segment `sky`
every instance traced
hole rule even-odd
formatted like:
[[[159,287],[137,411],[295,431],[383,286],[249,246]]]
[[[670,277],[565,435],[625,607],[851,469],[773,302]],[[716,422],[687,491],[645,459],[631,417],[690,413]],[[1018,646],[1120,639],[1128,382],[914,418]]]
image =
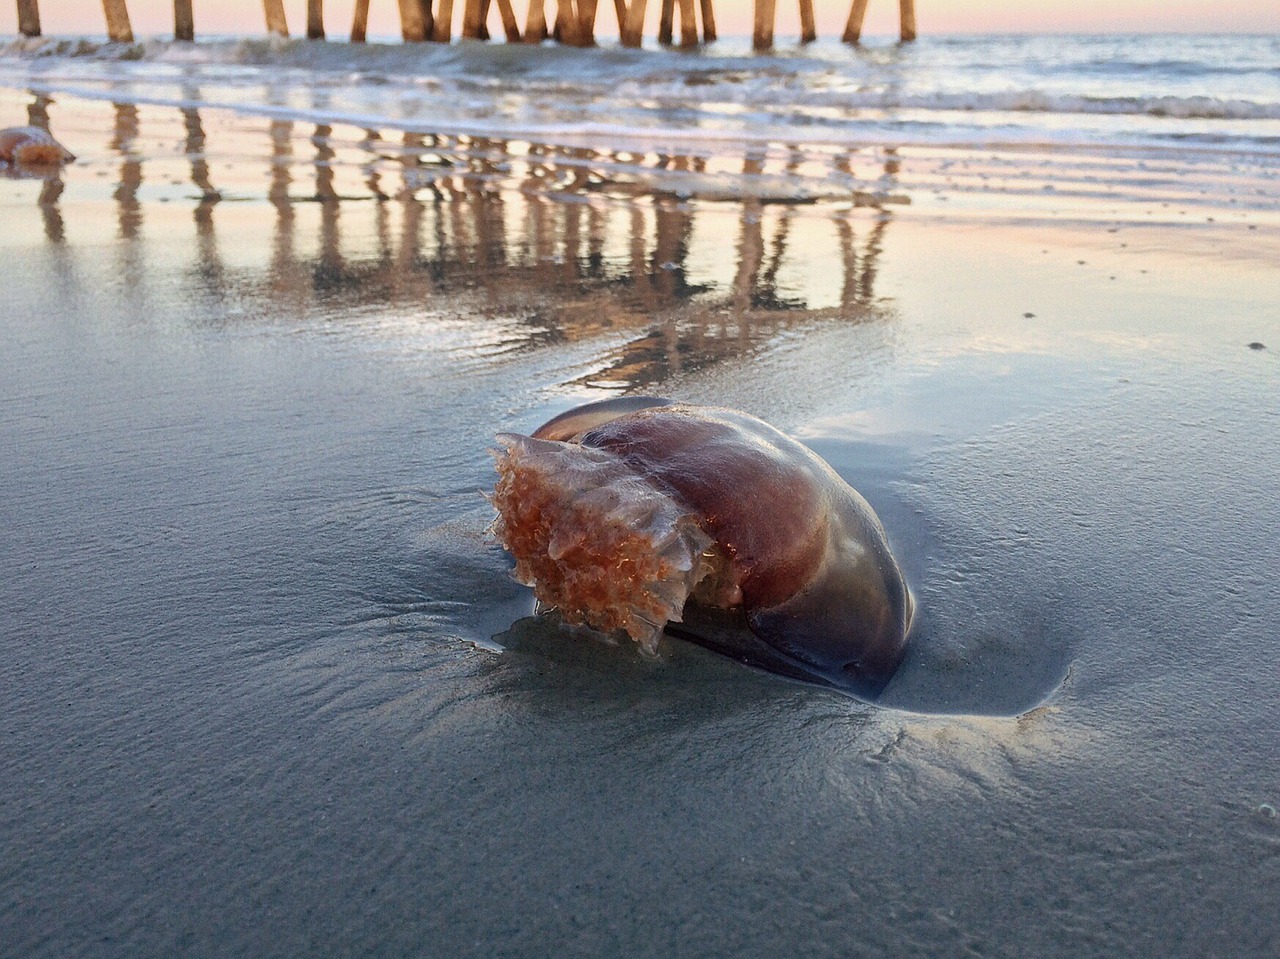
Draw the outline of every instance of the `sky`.
[[[1280,33],[1280,2],[1273,0],[933,0],[915,0],[919,34],[1010,32],[1215,32]],[[193,0],[197,38],[203,33],[255,34],[264,30],[261,0]],[[38,0],[45,34],[101,35],[105,30],[100,0]],[[172,33],[172,0],[126,0],[135,34],[140,37]],[[714,0],[717,24],[722,35],[748,35],[751,29],[753,0]],[[819,37],[840,36],[853,0],[814,0]],[[898,0],[869,0],[864,32],[868,37],[897,33]],[[370,35],[398,36],[397,0],[370,0]],[[331,39],[346,39],[355,0],[325,0],[325,25]],[[798,2],[778,0],[777,43],[784,43],[798,35]],[[598,35],[603,40],[618,34],[611,0],[599,0]],[[283,0],[290,29],[294,36],[304,32],[306,0]],[[16,33],[15,0],[0,0],[0,35]],[[661,0],[649,0],[646,42],[653,44]],[[454,0],[456,36],[466,0]],[[512,0],[522,24],[529,0]],[[499,35],[496,4],[492,5],[491,30]],[[545,0],[550,15],[557,0]]]

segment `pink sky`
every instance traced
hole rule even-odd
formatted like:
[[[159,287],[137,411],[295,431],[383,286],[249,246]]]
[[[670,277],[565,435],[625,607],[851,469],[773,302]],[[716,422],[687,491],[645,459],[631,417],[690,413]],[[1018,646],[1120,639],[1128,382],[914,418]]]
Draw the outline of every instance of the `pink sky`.
[[[1015,0],[916,0],[920,34],[960,32],[1219,32],[1280,33],[1280,2],[1272,0]],[[253,33],[263,31],[262,0],[193,0],[197,33]],[[38,0],[44,33],[95,35],[105,30],[99,0]],[[126,0],[136,35],[162,35],[172,31],[172,0]],[[749,34],[754,0],[715,0],[716,17],[722,35]],[[819,36],[839,36],[853,0],[814,0]],[[865,31],[869,35],[897,32],[897,0],[870,0]],[[331,39],[344,39],[349,31],[354,0],[325,0],[325,23]],[[371,0],[370,34],[398,34],[397,0]],[[798,33],[797,2],[778,0],[777,40],[784,44]],[[306,0],[284,0],[291,33],[301,34],[305,25]],[[617,36],[612,0],[600,0],[599,36]],[[0,34],[16,33],[16,8],[13,0],[0,0]],[[653,41],[661,0],[648,0],[648,14],[655,25],[645,32],[648,43]],[[528,0],[512,0],[518,16],[523,20]],[[455,0],[455,32],[466,0]],[[556,0],[547,0],[547,11],[554,11]],[[497,33],[496,3],[491,22]]]

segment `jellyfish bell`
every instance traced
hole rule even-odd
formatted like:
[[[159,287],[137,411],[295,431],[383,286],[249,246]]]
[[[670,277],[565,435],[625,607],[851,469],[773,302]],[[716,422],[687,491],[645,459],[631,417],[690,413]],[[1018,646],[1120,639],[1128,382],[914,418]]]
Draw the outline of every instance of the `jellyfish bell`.
[[[874,698],[902,660],[913,611],[909,590],[871,506],[812,451],[757,418],[733,410],[694,406],[651,397],[630,397],[589,404],[552,419],[529,436],[503,434],[498,437],[495,535],[516,560],[515,577],[533,588],[541,608],[556,608],[565,620],[605,631],[622,631],[651,653],[664,629],[760,667]]]

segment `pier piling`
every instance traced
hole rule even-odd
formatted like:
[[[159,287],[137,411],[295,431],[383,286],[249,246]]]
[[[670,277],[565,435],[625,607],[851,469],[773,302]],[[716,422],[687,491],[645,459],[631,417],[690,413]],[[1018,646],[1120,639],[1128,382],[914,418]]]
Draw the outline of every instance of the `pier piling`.
[[[174,30],[175,41],[194,42],[194,26],[192,4],[192,0],[174,0],[175,32]]]
[[[770,50],[773,45],[774,28],[776,12],[776,0],[756,0],[753,35],[753,49],[760,51]]]
[[[466,0],[464,9],[461,36],[465,39],[482,39],[484,5],[482,0]]]
[[[577,33],[576,12],[573,5],[573,0],[556,0],[556,11],[551,33],[552,38],[557,42],[569,45],[576,45]]]
[[[868,0],[854,0],[842,37],[843,43],[859,44]],[[900,14],[900,38],[902,42],[913,42],[917,37],[917,33],[914,0],[899,0]]]
[[[624,47],[639,48],[642,44],[644,20],[647,0],[632,0],[627,12],[625,27],[620,28],[621,42]]]
[[[106,18],[108,39],[112,42],[132,43],[134,39],[125,0],[103,0],[104,13]]]
[[[353,12],[352,26],[349,39],[349,43],[365,43],[367,38],[367,28],[369,0],[356,0]],[[402,29],[402,38],[407,41],[411,38],[404,34]],[[401,4],[402,13],[403,15],[403,4]]]
[[[675,0],[662,0],[659,23],[658,43],[662,45],[670,45],[673,40],[673,24]]]
[[[42,34],[38,7],[38,0],[17,0],[18,26],[19,32],[26,37],[38,37]]]
[[[698,45],[698,31],[695,4],[695,0],[680,0],[681,47],[690,48]]]
[[[522,39],[516,15],[510,0],[497,0],[497,4],[504,31],[505,39],[510,43],[517,43]]]
[[[916,40],[917,34],[914,0],[900,0],[900,37],[903,42],[910,42]]]
[[[817,36],[814,15],[813,0],[799,0],[799,8],[801,23],[801,43],[807,44],[815,41]]]
[[[526,25],[523,37],[525,43],[537,44],[547,39],[548,33],[545,17],[544,0],[529,0],[529,4],[526,17]]]
[[[426,19],[430,11],[429,5],[419,0],[399,0],[398,6],[401,24],[401,36],[405,42],[424,42],[429,35],[431,26]],[[356,11],[358,16],[363,12],[367,18],[368,0],[358,0]],[[365,24],[361,23],[361,40],[363,41]],[[355,34],[353,26],[353,39]]]
[[[323,0],[307,0],[307,20],[306,37],[311,40],[324,40],[326,36],[323,21]]]
[[[449,43],[451,37],[451,28],[452,22],[453,0],[439,0],[439,5],[436,13],[432,36],[433,41]]]
[[[595,46],[595,21],[601,0],[556,0],[555,18],[548,24],[545,0],[528,0],[523,32],[512,0],[496,0],[506,42],[540,43],[549,37],[569,46]],[[679,16],[679,46],[689,48],[718,39],[713,0],[661,0],[657,41],[666,47],[675,43],[675,20]],[[406,42],[451,42],[454,0],[397,0],[401,23],[401,37]],[[612,0],[622,47],[641,48],[648,0]],[[460,28],[463,39],[490,40],[489,20],[495,0],[465,0]],[[753,50],[770,51],[774,43],[777,0],[753,0]],[[103,0],[108,38],[113,42],[133,42],[133,35],[125,0]],[[175,41],[194,41],[193,0],[173,0]],[[30,38],[41,36],[38,0],[16,0],[19,33]],[[848,44],[859,44],[869,0],[853,0],[841,39]],[[289,37],[283,0],[262,0],[268,34]],[[306,38],[322,41],[326,36],[323,20],[323,0],[306,0]],[[801,44],[812,43],[817,37],[814,0],[798,0]],[[350,42],[366,43],[370,0],[354,0]],[[912,42],[918,37],[914,0],[899,0],[901,42]]]
[[[267,33],[288,39],[289,33],[282,0],[264,0],[264,11]]]
[[[714,42],[717,38],[717,34],[712,0],[700,0],[703,28],[703,39],[705,43],[709,43]]]
[[[853,44],[859,43],[867,6],[869,0],[854,0],[850,12],[842,38],[843,42]]]
[[[582,46],[594,46],[596,42],[594,33],[598,4],[598,0],[577,0],[579,25],[579,39]]]
[[[557,12],[553,35],[557,41],[571,46],[584,47],[595,45],[594,29],[598,0],[562,0],[557,0]]]

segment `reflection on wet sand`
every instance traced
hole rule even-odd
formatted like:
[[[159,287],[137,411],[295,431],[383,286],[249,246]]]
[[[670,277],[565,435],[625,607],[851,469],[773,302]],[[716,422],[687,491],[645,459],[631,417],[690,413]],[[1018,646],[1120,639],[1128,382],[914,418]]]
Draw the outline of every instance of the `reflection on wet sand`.
[[[46,238],[51,244],[62,244],[65,240],[66,231],[59,205],[59,201],[65,189],[61,165],[35,169],[31,169],[16,165],[3,165],[3,176],[13,179],[37,179],[43,181],[37,199]],[[49,122],[48,108],[53,101],[46,95],[33,92],[31,101],[27,105],[27,125],[49,132]]]
[[[138,108],[131,104],[114,104],[115,118],[114,131],[108,147],[121,156],[118,182],[113,196],[117,203],[119,237],[130,240],[136,238],[142,225],[142,208],[138,198],[138,193],[143,181],[142,163],[135,153],[134,145],[139,133]]]
[[[184,153],[190,164],[190,180],[200,191],[193,214],[197,243],[197,269],[206,282],[215,287],[220,286],[224,272],[216,234],[213,213],[215,207],[222,199],[220,192],[213,185],[206,153],[206,138],[199,111],[193,108],[180,108],[185,132]],[[198,96],[198,91],[188,91],[188,96]]]
[[[371,306],[505,318],[518,331],[508,350],[598,338],[602,343],[601,363],[584,381],[618,388],[658,386],[672,374],[741,355],[787,328],[820,322],[862,322],[885,315],[874,297],[877,261],[895,197],[896,160],[880,164],[871,189],[813,197],[804,192],[818,163],[821,176],[855,178],[852,155],[817,157],[798,148],[754,149],[739,157],[650,154],[399,131],[351,130],[290,120],[241,120],[220,152],[225,119],[210,132],[200,111],[117,104],[105,151],[118,160],[113,196],[120,238],[146,241],[144,182],[163,183],[163,173],[146,177],[144,167],[167,162],[162,140],[151,157],[140,152],[139,119],[173,124],[194,202],[194,261],[188,271],[204,294],[273,300],[266,313],[297,315],[318,302],[364,310]],[[272,210],[261,269],[224,264],[229,199],[238,201],[238,216]],[[211,157],[245,155],[251,159],[216,165],[240,174],[260,156],[268,165],[260,186],[216,184]],[[50,242],[64,242],[58,209],[62,177],[47,180],[40,201]],[[33,118],[47,124],[47,102],[32,104]],[[126,264],[128,275],[141,280],[145,267],[135,259]],[[800,186],[791,195],[779,188],[793,181]]]
[[[59,200],[65,188],[61,175],[51,175],[43,178],[44,182],[42,186],[38,201],[44,225],[45,234],[50,243],[59,244],[65,241],[65,225],[59,207]]]

